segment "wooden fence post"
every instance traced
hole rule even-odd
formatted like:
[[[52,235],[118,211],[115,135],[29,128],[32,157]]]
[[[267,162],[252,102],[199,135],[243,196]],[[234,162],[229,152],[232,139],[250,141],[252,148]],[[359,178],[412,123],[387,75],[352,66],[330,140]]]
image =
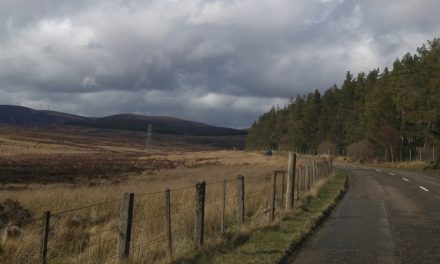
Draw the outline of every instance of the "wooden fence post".
[[[287,184],[286,197],[286,211],[288,211],[292,209],[294,204],[294,188],[296,161],[296,154],[291,152],[289,153],[288,166]]]
[[[308,186],[308,191],[312,190],[311,189],[312,183],[312,166],[313,165],[309,164],[307,166],[307,170]]]
[[[329,165],[329,161],[327,160],[326,159],[324,165],[325,163],[325,173],[324,177],[326,177],[326,179],[329,175],[330,169]]]
[[[295,178],[294,187],[294,205],[299,199],[300,184],[299,182],[300,178],[299,180],[299,168],[296,168],[295,171],[295,175],[294,180]]]
[[[271,223],[274,219],[275,215],[275,210],[276,192],[276,179],[277,173],[275,170],[274,172],[271,179],[271,189],[269,203],[270,208],[269,209],[269,220]]]
[[[332,159],[328,161],[327,162],[328,172],[327,176],[330,176],[331,175],[333,171],[332,170],[332,165],[333,161]]]
[[[320,180],[321,167],[321,163],[319,160],[316,164],[316,181]]]
[[[166,220],[167,236],[168,248],[168,252],[170,260],[172,260],[172,234],[171,215],[171,204],[170,189],[166,189],[165,192],[165,196],[166,216]]]
[[[329,176],[333,173],[333,160],[332,158],[329,162],[329,169],[330,167],[329,173],[330,171]]]
[[[204,239],[204,221],[205,199],[205,192],[206,182],[198,182],[196,185],[196,202],[197,204],[196,209],[195,222],[194,239],[195,245],[196,247],[200,247],[203,243]]]
[[[134,193],[124,193],[122,202],[120,210],[119,229],[118,244],[118,252],[120,260],[125,260],[129,255],[131,235],[132,223],[133,211],[134,197]]]
[[[237,224],[238,226],[242,226],[244,223],[244,214],[245,210],[244,199],[244,176],[240,175],[237,178],[237,210],[236,214],[237,212],[236,218],[237,216]]]
[[[282,177],[281,192],[281,208],[283,207],[282,204],[284,201],[285,184],[285,171],[282,171]]]
[[[306,168],[305,166],[301,166],[302,173],[303,183],[303,193],[306,193],[307,191],[307,183],[306,172]]]
[[[41,257],[41,262],[42,264],[46,264],[47,262],[48,241],[49,237],[50,225],[50,215],[51,217],[50,211],[46,211],[45,213],[44,211],[44,221],[42,237],[41,248],[41,253],[40,251]]]
[[[304,168],[304,180],[305,188],[305,192],[308,192],[308,186],[309,182],[308,173],[308,165],[305,165]]]
[[[223,185],[222,196],[221,213],[221,233],[224,233],[225,231],[225,217],[226,211],[225,213],[226,207],[226,192],[227,182],[228,181],[224,180]]]

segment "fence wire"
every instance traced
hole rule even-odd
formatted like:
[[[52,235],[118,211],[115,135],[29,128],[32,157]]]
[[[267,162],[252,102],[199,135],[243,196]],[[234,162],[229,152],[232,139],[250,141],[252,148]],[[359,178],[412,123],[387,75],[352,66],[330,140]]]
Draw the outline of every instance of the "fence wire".
[[[194,218],[201,205],[197,200],[195,184],[169,189],[170,199],[169,207],[167,210],[166,190],[135,194],[130,221],[129,259],[142,263],[147,263],[172,259],[189,253],[194,250],[193,238],[195,234]],[[47,260],[65,263],[114,263],[124,255],[119,251],[120,236],[124,231],[121,225],[123,199],[115,199],[64,210],[51,214],[48,233]],[[238,209],[237,205],[240,195],[236,176],[224,179],[205,183],[205,193],[203,206],[204,214],[204,240],[220,241],[228,238],[221,233],[237,233],[240,229],[237,223]],[[270,210],[275,210],[275,217],[280,217],[286,209],[285,201],[288,187],[288,171],[276,171],[275,176],[275,190],[271,190],[273,176],[269,174],[262,175],[244,176],[244,224],[255,226],[268,224]],[[295,199],[300,200],[309,192],[313,184],[331,174],[328,160],[308,158],[299,160],[294,183]],[[14,259],[19,263],[38,263],[41,259],[41,249],[40,245],[45,217],[32,218],[23,223],[21,239],[29,241],[18,252],[14,252],[15,256],[20,255],[20,259]],[[11,224],[0,226],[0,231],[7,230],[16,226]],[[270,200],[272,192],[275,191],[274,200]],[[273,202],[274,206],[269,205]]]

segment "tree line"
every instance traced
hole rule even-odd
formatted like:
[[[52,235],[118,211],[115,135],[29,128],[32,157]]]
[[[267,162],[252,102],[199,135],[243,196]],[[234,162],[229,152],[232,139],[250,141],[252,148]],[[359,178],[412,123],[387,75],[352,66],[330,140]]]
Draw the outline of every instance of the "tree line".
[[[283,107],[273,107],[267,112],[260,116],[251,126],[246,141],[246,148],[251,149],[261,149],[265,148],[320,152],[351,152],[363,158],[383,157],[388,160],[394,160],[401,159],[408,155],[408,150],[420,146],[427,146],[437,144],[440,138],[440,38],[435,38],[418,48],[415,54],[408,53],[401,58],[394,61],[392,70],[386,68],[382,71],[375,69],[368,73],[360,72],[355,76],[347,71],[345,79],[340,87],[333,85],[322,94],[317,90],[306,95],[299,95],[295,98],[291,98],[288,104]]]

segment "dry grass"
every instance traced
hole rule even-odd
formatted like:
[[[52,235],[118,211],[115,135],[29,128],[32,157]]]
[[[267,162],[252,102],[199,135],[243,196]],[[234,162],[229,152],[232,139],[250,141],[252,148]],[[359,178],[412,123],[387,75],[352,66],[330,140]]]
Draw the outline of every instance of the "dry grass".
[[[206,189],[206,245],[214,245],[224,242],[224,237],[218,236],[220,225],[220,199],[222,191],[222,180],[228,180],[227,189],[226,221],[230,232],[234,232],[235,181],[237,175],[242,174],[247,178],[245,186],[247,227],[252,227],[266,224],[270,176],[273,170],[285,169],[286,160],[283,156],[266,157],[258,153],[249,153],[234,151],[220,151],[218,152],[201,152],[162,154],[152,155],[144,158],[150,160],[163,160],[178,164],[176,168],[151,171],[141,175],[133,176],[119,184],[104,183],[95,186],[62,184],[11,184],[3,186],[4,190],[0,194],[0,201],[8,198],[16,200],[32,212],[35,217],[41,216],[44,211],[49,210],[53,213],[49,246],[50,263],[113,263],[116,259],[117,231],[120,200],[124,192],[135,192],[135,202],[132,250],[131,254],[133,263],[157,262],[168,261],[165,240],[165,218],[164,211],[165,199],[162,191],[167,188],[171,188],[172,224],[175,258],[183,257],[193,250],[191,236],[192,238],[195,204],[195,190],[194,186],[197,181],[208,181]],[[42,224],[41,219],[32,225],[25,225],[22,229],[22,236],[17,239],[8,239],[3,245],[2,260],[8,263],[32,263],[37,262]],[[99,203],[105,201],[111,201],[101,205],[65,213],[57,214],[68,209]],[[143,195],[143,193],[159,192],[160,193]]]
[[[214,247],[225,242],[239,230],[235,225],[235,214],[236,178],[239,174],[245,176],[245,193],[246,225],[243,230],[254,229],[268,224],[267,217],[270,177],[274,170],[286,170],[287,162],[286,155],[282,153],[271,157],[266,157],[260,153],[252,153],[237,151],[166,151],[162,149],[155,153],[147,155],[136,147],[128,146],[129,152],[136,152],[136,155],[127,155],[123,164],[142,164],[148,168],[140,172],[129,173],[122,178],[117,174],[110,180],[97,181],[81,183],[51,183],[47,184],[27,183],[1,184],[0,201],[8,198],[19,201],[22,206],[32,212],[34,218],[41,217],[44,211],[50,210],[52,214],[49,241],[49,263],[116,263],[118,258],[116,250],[117,244],[120,202],[124,192],[135,192],[134,222],[130,263],[170,262],[167,254],[165,226],[165,199],[163,190],[171,188],[171,212],[173,239],[173,256],[175,260],[195,254],[192,239],[195,208],[195,185],[197,181],[206,181],[205,236],[205,247]],[[73,138],[67,143],[56,135],[47,140],[45,136],[38,135],[39,140],[32,141],[26,136],[20,135],[13,137],[0,135],[2,155],[14,156],[47,154],[54,155],[77,151],[89,154],[97,153],[102,154],[109,150],[123,154],[128,152],[123,145],[112,145],[104,142],[90,146],[81,144],[88,141],[83,137]],[[43,222],[39,219],[21,227],[21,236],[14,238],[5,238],[0,248],[0,263],[37,263]],[[226,197],[226,235],[220,235],[220,215],[223,180],[227,180]],[[26,145],[39,143],[38,152],[28,151]],[[277,207],[282,208],[281,193],[277,192]],[[281,189],[281,178],[279,176],[276,188]],[[72,209],[95,204],[99,205],[68,211]],[[108,170],[117,169],[109,165]],[[86,159],[83,166],[89,166]],[[80,170],[77,177],[81,177]]]
[[[421,161],[413,161],[409,162],[393,162],[395,163],[388,162],[380,163],[381,166],[392,168],[405,169],[410,169],[421,170],[425,169],[429,165],[427,162]]]

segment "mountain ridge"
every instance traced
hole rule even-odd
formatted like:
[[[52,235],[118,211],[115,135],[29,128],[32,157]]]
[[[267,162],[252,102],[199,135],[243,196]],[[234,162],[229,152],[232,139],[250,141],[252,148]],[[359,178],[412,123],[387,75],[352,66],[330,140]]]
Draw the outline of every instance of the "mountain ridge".
[[[166,134],[212,136],[235,135],[245,135],[247,131],[224,127],[219,127],[199,122],[192,121],[170,116],[151,116],[136,114],[125,113],[112,115],[101,117],[88,117],[60,112],[47,110],[37,110],[26,107],[14,105],[0,105],[0,126],[5,125],[29,127],[57,126],[64,125],[79,126],[108,129],[141,130],[146,130],[151,123],[154,132]]]

